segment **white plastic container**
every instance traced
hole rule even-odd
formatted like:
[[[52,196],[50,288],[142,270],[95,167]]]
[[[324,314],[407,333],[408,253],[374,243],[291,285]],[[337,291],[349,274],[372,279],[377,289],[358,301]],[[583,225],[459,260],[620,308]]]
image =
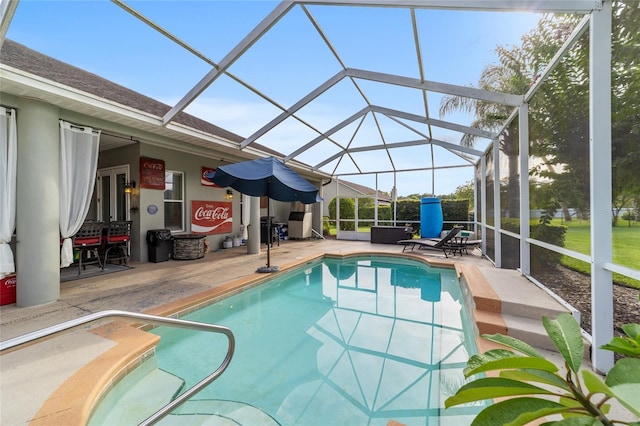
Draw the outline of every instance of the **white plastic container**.
[[[241,238],[239,237],[234,237],[233,240],[233,247],[237,247],[241,246]]]
[[[228,249],[233,247],[233,241],[230,237],[226,237],[223,241],[223,247],[224,249]]]

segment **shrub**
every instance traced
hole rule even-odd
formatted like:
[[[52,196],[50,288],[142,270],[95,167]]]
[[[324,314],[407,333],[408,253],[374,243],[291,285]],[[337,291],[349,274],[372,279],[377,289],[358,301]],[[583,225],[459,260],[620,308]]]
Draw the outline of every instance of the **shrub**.
[[[518,234],[520,234],[520,219],[518,218],[502,218],[501,221],[501,225],[502,229]]]
[[[340,198],[340,218],[355,219],[355,203],[354,199],[350,198]],[[336,220],[336,198],[333,198],[329,204],[329,216],[331,220]],[[355,222],[346,222],[340,221],[340,230],[344,230],[351,231],[355,230]]]
[[[420,221],[420,200],[399,200],[396,204],[396,213],[397,221],[403,223],[407,221]]]
[[[326,235],[330,235],[330,220],[328,216],[323,216],[322,227],[323,231],[323,235],[328,236]]]
[[[531,226],[530,234],[531,238],[561,247],[565,246],[565,236],[567,228],[564,226],[558,226],[541,224]],[[531,249],[531,267],[535,270],[542,270],[547,266],[554,266],[559,264],[562,257],[561,254],[547,250],[532,244]]]
[[[398,200],[395,207],[396,211],[396,223],[401,224],[410,223],[418,235],[420,234],[421,206],[421,200],[408,199],[406,200]],[[443,219],[448,222],[466,222],[470,220],[469,207],[469,200],[441,200],[441,204],[443,212]],[[355,219],[355,201],[351,198],[341,198],[340,203],[340,218]],[[378,220],[381,222],[387,222],[393,219],[394,204],[386,206],[378,205]],[[374,206],[367,204],[361,204],[358,209],[358,219],[371,219],[375,217]],[[336,199],[334,198],[329,204],[329,216],[330,220],[336,220]],[[341,222],[340,226],[342,230],[354,230],[354,224],[351,222]]]
[[[421,200],[398,200],[396,209],[397,223],[404,223],[410,222],[417,233],[420,234],[421,206]],[[443,215],[443,220],[449,222],[466,222],[470,220],[469,211],[469,200],[441,200],[441,204]],[[393,207],[392,205],[390,213],[392,216]]]
[[[393,217],[392,205],[386,205],[382,206],[382,205],[378,207],[378,220],[381,221],[391,221]]]
[[[372,220],[375,216],[375,206],[368,206],[366,207],[358,207],[358,219],[367,219]],[[392,219],[392,213],[391,206],[385,205],[379,205],[378,210],[378,221],[387,221]]]
[[[463,200],[441,200],[442,211],[444,220],[450,222],[465,222],[469,220],[469,199]],[[465,228],[467,225],[465,223]]]

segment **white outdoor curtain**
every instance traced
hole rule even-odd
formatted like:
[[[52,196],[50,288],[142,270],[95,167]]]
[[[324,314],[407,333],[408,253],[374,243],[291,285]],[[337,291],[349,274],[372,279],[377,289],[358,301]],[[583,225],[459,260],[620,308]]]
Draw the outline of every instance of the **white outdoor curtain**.
[[[9,245],[15,228],[16,191],[17,143],[16,116],[15,110],[10,110],[0,107],[0,278],[15,272],[15,267],[13,253]]]
[[[87,127],[75,126],[67,122],[60,121],[60,194],[59,198],[60,214],[60,231],[63,242],[61,253],[61,267],[67,267],[73,263],[73,251],[71,237],[77,233],[85,220],[91,201],[96,177],[100,132]]]
[[[242,239],[247,240],[248,238],[248,227],[250,224],[250,213],[251,197],[242,193],[242,215],[241,219],[242,229]]]

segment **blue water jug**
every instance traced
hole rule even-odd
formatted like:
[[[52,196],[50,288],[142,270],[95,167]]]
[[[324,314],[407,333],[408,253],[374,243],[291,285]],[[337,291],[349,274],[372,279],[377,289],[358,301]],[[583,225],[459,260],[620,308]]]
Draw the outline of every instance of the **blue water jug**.
[[[443,227],[443,216],[440,198],[421,198],[421,238],[439,238]]]

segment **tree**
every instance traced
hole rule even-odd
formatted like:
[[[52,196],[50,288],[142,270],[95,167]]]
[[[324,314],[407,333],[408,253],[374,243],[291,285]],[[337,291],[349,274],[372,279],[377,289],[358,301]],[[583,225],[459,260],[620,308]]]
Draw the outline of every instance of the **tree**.
[[[479,87],[483,90],[506,93],[526,93],[531,83],[532,72],[526,69],[527,62],[520,48],[507,49],[498,45],[496,49],[501,64],[491,64],[484,69],[480,77]],[[444,116],[457,110],[464,110],[475,114],[475,119],[470,126],[494,131],[498,131],[510,114],[510,107],[505,105],[487,102],[475,99],[456,96],[444,97],[440,109],[440,117]],[[519,152],[517,122],[513,122],[499,137],[500,150],[508,157],[507,205],[503,207],[507,210],[509,217],[519,218],[518,156]],[[477,137],[466,133],[461,140],[461,145],[468,146],[474,146]],[[493,153],[497,159],[499,153]]]
[[[615,1],[616,11],[613,16],[614,36],[612,51],[612,60],[615,72],[611,75],[614,94],[612,98],[612,133],[613,149],[612,153],[614,225],[617,223],[619,208],[633,203],[637,206],[640,199],[640,174],[637,169],[640,159],[640,103],[638,99],[640,88],[640,3],[629,1]]]
[[[471,180],[464,184],[458,186],[453,194],[455,200],[469,200],[469,207],[472,211],[474,207],[474,190],[475,192],[474,182]]]
[[[434,195],[432,194],[423,193],[423,194],[414,193],[406,196],[398,196],[398,200],[420,200],[423,198],[427,197],[431,197]]]
[[[556,198],[566,213],[568,205],[584,213],[589,209],[589,97],[588,60],[588,38],[585,34],[564,57],[537,92],[530,103],[529,127],[532,140],[530,150],[532,155],[543,160],[542,167],[532,170],[531,174],[550,181]],[[534,69],[540,69],[548,63],[579,21],[581,17],[573,16],[556,16],[542,19],[535,30],[523,38],[523,49]],[[571,216],[565,214],[565,220],[571,220]]]
[[[531,100],[529,109],[530,153],[542,161],[531,170],[531,174],[549,182],[555,197],[566,212],[568,206],[575,207],[584,215],[588,214],[590,177],[589,168],[589,45],[587,32],[563,58]],[[612,94],[613,196],[612,203],[619,205],[639,193],[640,176],[635,165],[640,159],[638,147],[640,139],[640,103],[638,99],[640,86],[640,2],[633,0],[613,0]],[[557,52],[582,17],[572,15],[543,16],[536,28],[522,38],[522,46],[507,48],[498,46],[497,51],[500,64],[487,66],[483,71],[479,83],[481,89],[511,93],[524,94]],[[440,110],[441,116],[460,109],[475,113],[476,118],[471,126],[492,130],[498,130],[510,112],[507,107],[467,98],[449,97],[443,99]],[[510,160],[504,208],[514,217],[517,210],[517,129],[513,123],[500,137],[500,150]],[[476,137],[466,134],[461,141],[462,145],[472,146]]]
[[[561,62],[533,99],[531,129],[536,138],[531,151],[542,158],[547,158],[550,165],[560,165],[539,175],[553,179],[557,196],[564,204],[568,203],[583,211],[588,211],[589,169],[588,145],[589,137],[588,99],[589,91],[589,51],[588,34],[586,34]],[[614,0],[613,5],[612,67],[612,203],[615,219],[620,208],[640,193],[640,174],[636,170],[640,157],[640,103],[638,99],[640,88],[640,2],[628,0]],[[533,64],[547,64],[553,53],[563,42],[561,35],[568,34],[579,18],[571,16],[544,20],[539,27],[536,35],[524,39],[523,47]]]

